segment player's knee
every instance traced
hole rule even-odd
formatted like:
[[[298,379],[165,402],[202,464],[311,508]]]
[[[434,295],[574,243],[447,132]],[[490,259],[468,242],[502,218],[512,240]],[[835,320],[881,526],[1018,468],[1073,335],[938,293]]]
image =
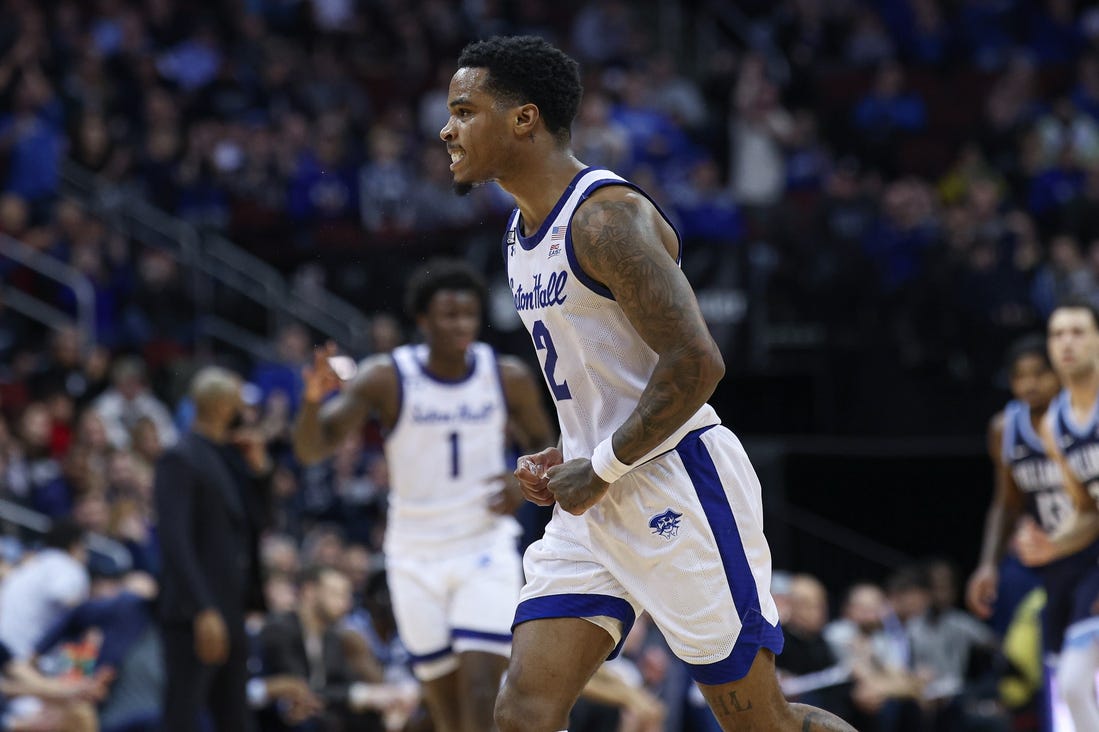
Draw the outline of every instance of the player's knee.
[[[511,685],[505,682],[497,697],[494,716],[498,732],[528,732],[546,730],[559,730],[563,728],[569,710],[554,703],[552,699],[537,694],[521,693]]]

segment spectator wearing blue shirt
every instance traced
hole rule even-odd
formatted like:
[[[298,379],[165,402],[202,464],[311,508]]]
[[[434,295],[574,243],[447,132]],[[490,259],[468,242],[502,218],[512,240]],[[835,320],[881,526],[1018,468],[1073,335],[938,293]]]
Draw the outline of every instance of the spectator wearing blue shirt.
[[[887,172],[895,172],[896,166],[897,145],[909,135],[923,131],[927,123],[927,114],[924,102],[917,94],[905,90],[905,77],[903,68],[895,62],[887,61],[879,66],[870,92],[859,101],[853,114],[853,126],[862,141],[864,153],[870,161]]]
[[[61,109],[45,76],[38,68],[25,69],[16,89],[13,111],[0,117],[0,152],[9,154],[9,164],[5,190],[16,194],[32,204],[41,204],[51,202],[58,190],[60,172],[59,167],[65,140],[62,128]]]
[[[97,597],[72,608],[53,625],[36,645],[37,654],[45,654],[64,642],[78,640],[94,628],[102,634],[102,640],[95,663],[96,677],[113,679],[99,709],[100,729],[104,732],[156,732],[160,727],[162,690],[164,683],[164,665],[157,628],[154,623],[156,582],[145,573],[135,572],[119,578],[101,577],[97,582]]]
[[[729,191],[721,185],[719,170],[715,161],[709,157],[703,157],[691,167],[687,182],[671,187],[669,191],[679,222],[680,231],[685,240],[699,240],[711,243],[732,244],[740,240],[744,232],[743,221],[739,210]]]
[[[310,335],[305,327],[297,323],[290,323],[280,329],[276,338],[274,359],[258,363],[251,374],[251,382],[260,389],[260,404],[267,404],[275,393],[280,393],[288,402],[290,417],[295,414],[299,403],[302,386],[301,369],[308,362],[310,355]]]

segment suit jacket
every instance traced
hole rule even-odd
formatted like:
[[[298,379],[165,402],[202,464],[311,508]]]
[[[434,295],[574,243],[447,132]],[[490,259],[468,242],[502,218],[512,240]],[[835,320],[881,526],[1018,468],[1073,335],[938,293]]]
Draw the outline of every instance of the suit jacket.
[[[334,628],[328,628],[322,639],[322,654],[323,674],[311,665],[306,648],[304,630],[297,612],[274,614],[267,620],[260,634],[260,655],[263,675],[292,675],[309,681],[315,692],[329,705],[346,707],[351,684],[358,679],[354,676],[339,632]],[[323,684],[313,683],[315,679],[323,675]]]
[[[160,599],[160,617],[164,623],[190,623],[199,610],[217,608],[229,624],[231,633],[243,634],[243,617],[248,610],[263,610],[262,582],[258,548],[259,536],[267,517],[270,475],[256,476],[251,473],[238,451],[231,446],[217,444],[191,432],[163,454],[156,464],[155,494],[162,559]]]

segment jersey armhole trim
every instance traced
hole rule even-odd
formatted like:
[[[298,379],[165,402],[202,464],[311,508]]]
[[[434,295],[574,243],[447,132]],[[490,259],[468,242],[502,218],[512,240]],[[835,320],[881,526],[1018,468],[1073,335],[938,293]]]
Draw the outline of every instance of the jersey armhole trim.
[[[395,373],[397,386],[396,399],[396,409],[393,424],[388,433],[392,434],[398,429],[401,424],[404,408],[404,388],[402,372],[398,362],[396,351],[389,354]]]
[[[670,219],[652,197],[637,185],[629,181],[617,178],[609,178],[595,181],[582,193],[573,210],[572,217],[584,202],[598,189],[613,185],[624,186],[642,195],[656,210],[672,230],[676,237],[678,247],[676,265],[681,266],[684,245],[682,236]],[[615,300],[613,293],[606,285],[598,281],[582,268],[575,253],[572,231],[572,218],[568,222],[565,240],[566,255],[570,268],[581,283],[594,293],[611,300]]]

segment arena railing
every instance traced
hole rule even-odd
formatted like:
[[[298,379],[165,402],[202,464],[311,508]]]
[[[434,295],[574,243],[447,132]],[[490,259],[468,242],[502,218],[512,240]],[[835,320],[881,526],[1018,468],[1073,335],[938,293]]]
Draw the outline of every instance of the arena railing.
[[[311,290],[307,298],[298,295],[276,268],[218,234],[202,232],[197,227],[154,206],[133,189],[111,184],[67,159],[62,168],[65,191],[138,241],[167,253],[189,272],[199,319],[208,324],[214,323],[213,332],[224,332],[241,326],[214,312],[215,289],[219,286],[230,290],[260,306],[266,314],[265,336],[272,337],[281,324],[292,319],[307,325],[323,337],[333,339],[352,354],[363,355],[368,350],[369,318],[351,303],[323,289]]]
[[[32,510],[6,499],[0,499],[0,524],[7,524],[5,533],[9,533],[8,527],[14,526],[36,535],[42,535],[49,531],[53,521],[46,515]],[[124,572],[132,569],[132,559],[126,547],[118,541],[94,532],[88,532],[87,536],[88,552],[101,556],[111,562],[115,571]]]
[[[86,335],[85,343],[94,343],[96,334],[95,309],[95,292],[88,278],[76,269],[52,257],[46,255],[26,244],[6,234],[0,234],[0,255],[31,269],[44,277],[55,281],[70,288],[74,294],[76,305],[75,325]],[[38,299],[8,284],[0,283],[0,294],[5,304],[29,318],[52,328],[73,324],[75,318],[51,304]]]

